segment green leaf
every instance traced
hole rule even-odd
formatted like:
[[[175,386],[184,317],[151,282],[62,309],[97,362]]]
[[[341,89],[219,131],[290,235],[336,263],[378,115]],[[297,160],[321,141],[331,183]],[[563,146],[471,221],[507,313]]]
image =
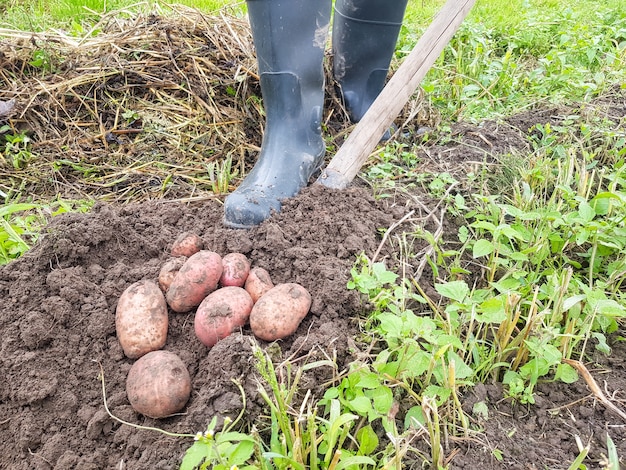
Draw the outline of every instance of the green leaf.
[[[595,305],[598,313],[602,315],[614,317],[622,317],[626,316],[626,309],[616,301],[612,299],[603,299],[598,301]]]
[[[363,466],[368,465],[376,465],[375,461],[369,457],[361,456],[350,456],[346,458],[341,458],[338,464],[334,468],[337,470],[342,470],[352,466],[363,465]]]
[[[5,217],[5,216],[13,213],[23,211],[27,211],[35,208],[42,207],[38,204],[26,203],[18,203],[16,204],[10,204],[0,208],[0,217]]]
[[[508,255],[508,256],[511,260],[525,262],[523,261],[528,261],[528,257],[529,256],[524,253],[520,252],[514,252]]]
[[[388,413],[391,408],[393,404],[393,395],[391,390],[387,386],[382,385],[372,390],[366,390],[365,395],[372,399],[375,410],[380,414],[384,414]]]
[[[293,459],[280,453],[276,452],[263,452],[262,455],[263,458],[268,460],[272,459],[277,461],[277,468],[288,468],[286,464],[291,465],[294,470],[305,470],[305,466],[301,464]]]
[[[565,383],[575,383],[578,379],[578,374],[575,368],[574,368],[568,364],[562,363],[557,366],[557,369],[555,375],[555,379],[561,381]]]
[[[607,447],[609,463],[607,470],[619,470],[620,466],[619,458],[616,446],[608,433],[607,434]]]
[[[392,336],[399,337],[402,335],[402,331],[403,323],[401,318],[393,314],[385,314],[379,316],[380,328],[382,332]]]
[[[438,346],[442,346],[446,347],[451,346],[458,349],[463,349],[463,344],[458,336],[454,335],[442,334],[437,336],[435,342]]]
[[[395,282],[398,276],[398,275],[394,273],[387,270],[384,263],[380,262],[372,264],[372,270],[373,274],[378,281],[383,284],[391,284]]]
[[[499,292],[502,293],[509,293],[512,291],[517,291],[520,287],[521,283],[520,280],[512,277],[510,277],[499,281],[495,281],[490,284]]]
[[[236,440],[243,441],[254,441],[253,437],[247,434],[242,433],[232,431],[234,432],[221,433],[218,435],[218,439],[223,442],[224,441],[232,441]]]
[[[606,340],[606,339],[605,335],[599,332],[595,332],[591,334],[598,342],[597,346],[596,344],[596,349],[603,353],[608,355],[611,353],[611,349]]]
[[[526,234],[518,227],[513,227],[509,225],[504,224],[497,227],[501,232],[505,236],[510,239],[514,239],[522,241],[526,241]]]
[[[473,247],[473,252],[472,254],[473,258],[477,258],[489,255],[494,251],[494,245],[489,240],[481,239],[476,241]]]
[[[489,412],[487,404],[483,401],[479,401],[474,404],[472,410],[472,415],[481,419],[486,420],[487,420],[489,416]]]
[[[361,415],[367,415],[370,410],[372,409],[372,405],[369,398],[362,395],[348,401],[348,403],[351,409]]]
[[[467,227],[465,226],[461,226],[458,231],[458,236],[460,243],[464,243],[468,240],[469,236],[469,231]]]
[[[381,380],[377,374],[372,372],[366,371],[357,372],[359,379],[356,384],[357,387],[365,388],[369,388],[373,389],[379,387],[381,384]]]
[[[466,298],[469,293],[470,289],[465,281],[452,281],[443,284],[439,284],[435,283],[434,287],[438,293],[444,297],[461,302]]]
[[[423,395],[431,397],[436,399],[438,404],[445,402],[449,398],[451,394],[451,390],[449,388],[432,384],[423,389]]]
[[[254,442],[250,436],[250,440],[243,440],[236,445],[230,454],[228,459],[231,466],[236,465],[241,465],[245,463],[251,457],[254,452]]]
[[[489,222],[483,221],[478,221],[471,224],[471,227],[485,230],[492,233],[495,231],[496,227],[495,225]]]
[[[448,360],[450,363],[454,363],[455,371],[455,377],[458,379],[465,379],[470,377],[474,375],[474,372],[471,367],[468,366],[459,355],[454,352],[451,349],[448,353]]]
[[[193,470],[200,466],[204,460],[208,457],[209,453],[209,446],[205,443],[198,441],[196,441],[186,452],[184,457],[181,463],[180,470]]]
[[[579,214],[582,219],[587,222],[591,221],[595,218],[596,214],[595,210],[594,209],[590,204],[585,201],[584,201],[580,203],[579,208]]]
[[[587,296],[583,294],[579,294],[577,295],[571,296],[567,298],[563,301],[562,307],[562,311],[567,311],[574,307],[576,305],[583,301],[586,297]]]
[[[507,316],[505,308],[506,300],[503,296],[496,296],[488,299],[482,302],[479,306],[480,315],[476,317],[477,321],[484,323],[500,323],[505,320]]]
[[[591,233],[589,230],[586,230],[581,228],[577,233],[575,238],[576,242],[579,246],[583,244],[588,240]]]
[[[405,415],[404,425],[406,430],[410,427],[419,428],[419,425],[425,425],[426,421],[421,406],[417,405],[409,409]]]
[[[613,199],[617,202],[621,201],[620,200],[619,196],[613,193],[607,192],[603,192],[598,194],[589,202],[592,207],[597,215],[606,215],[609,213],[609,209],[611,205],[611,199]]]
[[[359,447],[358,453],[361,455],[368,455],[374,452],[378,446],[379,442],[378,436],[369,423],[368,425],[364,426],[357,432],[356,436]]]
[[[416,350],[406,353],[410,360],[402,362],[403,368],[401,371],[402,378],[413,378],[418,377],[429,369],[431,359],[431,355],[425,351],[421,350]]]

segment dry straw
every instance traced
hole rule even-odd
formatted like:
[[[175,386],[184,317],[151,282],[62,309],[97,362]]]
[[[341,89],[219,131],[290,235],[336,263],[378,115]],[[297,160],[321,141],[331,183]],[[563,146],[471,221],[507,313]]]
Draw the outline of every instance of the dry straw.
[[[94,198],[107,201],[124,202],[158,198],[187,199],[211,197],[213,188],[208,177],[212,165],[232,160],[232,172],[242,176],[251,168],[258,153],[264,122],[253,45],[247,18],[225,12],[211,16],[183,6],[162,5],[150,13],[114,12],[102,16],[99,22],[79,37],[60,31],[37,33],[0,29],[0,101],[4,106],[0,121],[0,136],[26,135],[30,140],[29,146],[18,143],[12,151],[0,152],[0,192],[8,199],[63,197],[68,198]],[[326,129],[335,142],[341,142],[349,126],[330,78],[327,82]],[[238,182],[236,177],[227,189]]]
[[[78,38],[62,32],[32,33],[0,29],[0,102],[16,101],[10,117],[1,122],[7,134],[26,133],[31,140],[30,154],[21,162],[4,161],[0,176],[0,183],[5,192],[18,190],[39,195],[80,195],[118,200],[134,200],[153,197],[191,195],[206,182],[207,164],[230,156],[237,165],[244,165],[244,156],[260,142],[261,111],[254,53],[247,20],[226,14],[211,18],[196,10],[177,6],[168,11],[134,15],[118,12],[107,14],[84,36]]]

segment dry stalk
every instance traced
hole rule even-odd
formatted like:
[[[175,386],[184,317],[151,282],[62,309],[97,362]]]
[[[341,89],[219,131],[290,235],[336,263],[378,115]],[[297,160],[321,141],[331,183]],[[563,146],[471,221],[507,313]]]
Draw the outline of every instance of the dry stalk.
[[[620,417],[626,422],[626,413],[608,399],[585,365],[579,361],[564,358],[562,361],[567,364],[575,368],[581,375],[589,387],[595,397],[605,406],[611,411]]]

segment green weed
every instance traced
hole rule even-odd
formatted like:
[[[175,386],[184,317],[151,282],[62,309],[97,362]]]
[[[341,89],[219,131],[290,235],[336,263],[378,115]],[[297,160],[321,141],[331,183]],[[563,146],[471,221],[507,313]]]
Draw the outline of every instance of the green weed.
[[[212,161],[206,165],[207,167],[208,178],[212,192],[215,194],[227,194],[229,191],[231,181],[238,175],[238,171],[232,168],[232,157],[229,156],[221,161],[216,160]]]
[[[0,26],[15,28],[30,31],[41,31],[53,28],[64,28],[75,36],[82,36],[86,33],[96,34],[97,30],[92,29],[104,15],[115,12],[118,17],[130,15],[142,11],[148,11],[160,8],[167,9],[167,4],[154,0],[148,0],[134,3],[126,0],[54,0],[43,2],[39,0],[28,0],[23,2],[7,1],[5,5],[0,4],[0,11],[2,15]],[[208,12],[215,12],[221,8],[228,7],[240,8],[241,3],[234,0],[181,0],[175,3]]]
[[[2,152],[0,155],[1,164],[12,166],[14,170],[19,170],[25,167],[34,156],[31,151],[31,140],[26,132],[12,133],[10,126],[6,125],[1,127],[0,128],[0,136],[4,141],[4,147]]]
[[[243,470],[258,468],[245,463],[254,455],[256,443],[254,438],[250,435],[232,430],[237,423],[225,418],[221,431],[217,429],[217,419],[215,416],[209,424],[206,431],[197,433],[194,444],[188,449],[179,470],[192,470],[197,469],[204,470],[210,468],[216,470],[230,470],[236,468]]]
[[[447,117],[479,120],[490,116],[508,114],[543,101],[587,100],[603,91],[607,86],[625,79],[626,41],[626,10],[594,4],[591,22],[587,7],[575,8],[546,8],[530,2],[522,2],[515,14],[515,20],[506,24],[472,21],[471,16],[462,26],[424,82],[423,87],[434,104]],[[511,6],[500,5],[505,10]]]

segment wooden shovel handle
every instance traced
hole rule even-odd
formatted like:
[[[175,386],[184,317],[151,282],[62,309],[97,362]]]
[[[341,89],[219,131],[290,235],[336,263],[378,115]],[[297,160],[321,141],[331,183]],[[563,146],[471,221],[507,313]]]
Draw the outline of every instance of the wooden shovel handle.
[[[476,0],[448,0],[435,17],[430,25],[366,113],[337,152],[316,182],[331,188],[344,189],[352,181],[377,145],[385,132],[391,125],[409,99],[414,94],[422,80],[454,35],[473,6]]]

